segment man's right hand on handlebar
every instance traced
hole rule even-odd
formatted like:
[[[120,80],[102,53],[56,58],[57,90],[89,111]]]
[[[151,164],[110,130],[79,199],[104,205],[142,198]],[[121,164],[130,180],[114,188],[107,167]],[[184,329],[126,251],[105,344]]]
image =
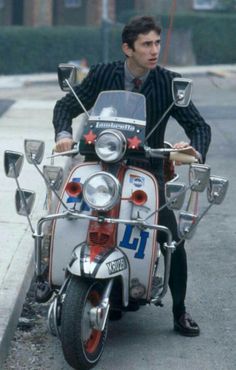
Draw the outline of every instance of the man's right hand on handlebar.
[[[74,144],[74,143],[73,139],[69,138],[61,138],[63,139],[59,139],[56,143],[54,150],[56,152],[65,152],[71,150]]]

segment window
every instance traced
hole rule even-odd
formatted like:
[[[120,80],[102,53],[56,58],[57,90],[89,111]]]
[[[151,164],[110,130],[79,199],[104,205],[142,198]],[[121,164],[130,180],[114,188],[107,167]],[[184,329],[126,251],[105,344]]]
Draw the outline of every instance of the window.
[[[77,8],[81,6],[82,4],[82,0],[64,0],[64,6],[68,8]]]
[[[218,0],[193,0],[193,8],[196,10],[209,10],[217,8],[218,4]]]

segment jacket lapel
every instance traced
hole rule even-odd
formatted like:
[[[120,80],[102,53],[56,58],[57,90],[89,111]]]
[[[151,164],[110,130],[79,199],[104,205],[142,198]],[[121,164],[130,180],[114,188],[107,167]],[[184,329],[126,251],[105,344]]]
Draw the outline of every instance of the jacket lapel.
[[[144,94],[147,100],[148,99],[152,93],[152,92],[154,89],[154,75],[153,71],[150,71],[150,72],[141,89],[140,93]]]
[[[111,89],[118,90],[123,90],[125,89],[125,85],[124,66],[124,62],[119,62],[113,72],[113,76],[111,85]],[[149,75],[143,85],[141,89],[140,93],[144,94],[147,99],[150,97],[154,88],[154,71],[150,71]]]
[[[113,73],[112,86],[115,90],[124,90],[124,63],[122,62],[118,64]]]

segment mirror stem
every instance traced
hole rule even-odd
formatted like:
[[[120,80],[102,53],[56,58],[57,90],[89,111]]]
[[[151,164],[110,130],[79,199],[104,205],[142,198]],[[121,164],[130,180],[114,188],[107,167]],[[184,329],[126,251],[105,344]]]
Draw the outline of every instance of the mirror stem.
[[[43,178],[46,184],[49,188],[55,195],[59,201],[64,207],[67,211],[68,209],[67,205],[63,202],[63,201],[57,192],[53,187],[50,182],[44,175],[43,173],[38,166],[33,157],[32,158],[32,162],[35,167],[39,173]]]
[[[191,225],[191,226],[188,231],[188,233],[192,231],[193,228],[197,227],[197,226],[201,220],[213,205],[215,203],[212,203],[208,205],[208,206],[198,218],[197,216],[195,223]],[[178,247],[178,245],[185,239],[184,237],[180,239],[178,243],[176,243],[176,247]]]
[[[164,119],[169,112],[175,104],[174,101],[173,101],[171,105],[169,107],[164,113],[162,116],[150,132],[149,132],[144,141],[144,144],[146,144],[148,139],[149,139],[149,138],[158,127],[163,119]]]
[[[22,191],[18,180],[16,176],[15,178],[15,182],[16,180],[17,187],[19,191],[20,197],[23,204],[26,212],[26,216],[32,233],[34,233],[35,232],[33,228],[33,226],[30,219],[29,215],[27,211],[27,205],[25,197],[23,192]],[[11,165],[13,169],[14,174],[16,174],[15,164],[13,162]]]
[[[196,183],[197,185],[198,181],[199,180],[194,180],[196,181],[192,184],[188,186],[183,190],[179,192],[180,193],[172,197],[163,205],[161,207],[154,211],[143,220],[146,221],[156,213],[158,213],[163,209],[169,205],[173,202],[175,201],[178,196],[183,194],[185,193],[192,188],[192,186]]]
[[[74,96],[81,106],[86,114],[89,119],[89,114],[88,112],[79,98],[76,94],[73,88],[69,82],[68,79],[65,79],[65,81],[69,87]]]

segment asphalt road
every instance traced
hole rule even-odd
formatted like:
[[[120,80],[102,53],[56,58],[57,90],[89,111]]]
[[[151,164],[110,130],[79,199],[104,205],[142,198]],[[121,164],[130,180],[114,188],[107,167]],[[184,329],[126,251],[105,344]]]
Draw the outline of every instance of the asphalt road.
[[[189,269],[187,303],[187,308],[201,328],[201,335],[196,338],[184,338],[173,332],[172,327],[171,301],[169,292],[164,300],[164,308],[159,308],[146,306],[136,313],[127,313],[120,322],[110,322],[108,336],[105,351],[96,370],[135,370],[139,369],[160,370],[172,369],[177,370],[236,370],[236,322],[235,318],[236,306],[236,245],[235,241],[236,231],[236,213],[235,209],[236,199],[236,168],[235,164],[236,150],[235,140],[236,136],[236,74],[226,78],[208,77],[195,77],[193,99],[200,110],[212,127],[212,142],[208,155],[207,162],[212,168],[212,174],[224,176],[229,179],[230,184],[228,193],[224,202],[221,206],[214,206],[200,224],[193,240],[186,243]],[[25,308],[32,309],[31,313],[25,314],[30,320],[25,327],[19,326],[8,357],[4,370],[16,369],[39,370],[47,369],[60,370],[68,370],[69,368],[64,361],[58,339],[50,336],[47,332],[45,324],[45,319],[47,304],[40,307],[31,303]],[[56,87],[51,86],[47,87],[39,86],[31,88],[27,87],[28,98],[51,99],[59,95]],[[175,122],[170,122],[167,134],[167,139],[172,142],[184,138],[182,130],[178,128]],[[204,209],[207,200],[203,197],[200,204]],[[6,92],[6,98],[10,97],[10,92]],[[13,98],[18,99],[16,90]]]

